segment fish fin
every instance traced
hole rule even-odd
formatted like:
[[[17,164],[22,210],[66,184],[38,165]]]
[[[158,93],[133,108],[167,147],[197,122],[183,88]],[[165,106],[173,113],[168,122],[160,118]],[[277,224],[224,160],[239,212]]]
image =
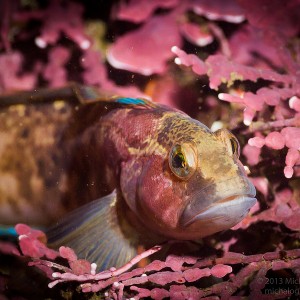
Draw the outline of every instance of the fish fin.
[[[2,107],[21,104],[21,105],[50,103],[58,100],[65,101],[76,104],[84,104],[94,102],[98,99],[103,98],[108,98],[112,96],[112,95],[99,90],[94,87],[83,85],[76,83],[71,83],[63,87],[57,88],[43,88],[37,89],[30,91],[24,91],[11,94],[5,94],[0,96],[0,106]]]
[[[46,232],[49,244],[52,247],[67,246],[72,248],[79,258],[88,260],[89,262],[97,264],[97,270],[105,270],[111,267],[120,267],[126,263],[137,254],[137,245],[133,228],[128,229],[125,221],[118,211],[117,193],[115,191],[110,194],[102,198],[93,201],[73,211],[60,222]]]
[[[0,237],[8,237],[17,238],[18,236],[18,235],[14,227],[2,225],[0,225]]]
[[[169,112],[172,111],[181,112],[179,113],[186,114],[175,108],[171,108],[162,104],[160,104],[144,98],[140,98],[122,97],[114,97],[108,100],[101,100],[103,101],[117,104],[119,108],[120,106],[127,109],[127,107],[135,109],[141,109],[145,110],[150,109],[154,110],[159,109],[160,111],[164,111],[164,110]]]
[[[142,98],[136,98],[117,96],[113,94],[96,88],[92,86],[83,85],[73,82],[61,88],[44,88],[32,91],[26,91],[0,96],[0,107],[21,104],[25,105],[28,104],[39,104],[53,102],[59,100],[67,101],[76,105],[86,105],[98,103],[103,103],[107,105],[115,104],[119,107],[120,105],[126,107],[130,106],[130,107],[146,109],[157,107],[157,104],[149,100]]]
[[[102,103],[106,105],[114,107],[114,106],[128,108],[128,107],[132,108],[143,109],[151,109],[156,108],[159,106],[157,104],[149,100],[142,98],[136,98],[126,97],[114,96],[112,97],[102,97],[94,101],[95,104],[95,102]]]
[[[128,106],[129,104],[130,106],[151,107],[151,108],[155,107],[155,104],[149,100],[144,99],[140,98],[136,98],[122,97],[124,98],[119,98],[115,99],[115,102]]]

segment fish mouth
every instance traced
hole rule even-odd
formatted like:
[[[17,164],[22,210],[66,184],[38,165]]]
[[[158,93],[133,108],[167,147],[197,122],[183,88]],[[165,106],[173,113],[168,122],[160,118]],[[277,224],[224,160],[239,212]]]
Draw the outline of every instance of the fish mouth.
[[[185,227],[192,226],[193,230],[201,230],[201,227],[209,228],[214,228],[215,232],[230,228],[240,222],[248,213],[250,209],[257,201],[255,197],[256,191],[254,186],[246,176],[237,176],[222,181],[215,184],[208,185],[191,196],[191,201],[186,206],[182,213],[180,220],[180,224]]]
[[[214,223],[220,223],[217,221],[222,221],[223,225],[233,223],[232,227],[240,221],[247,215],[249,211],[255,204],[257,200],[256,198],[252,197],[252,195],[233,195],[235,196],[230,196],[220,200],[199,212],[193,217],[188,220],[185,220],[184,215],[182,220],[183,226],[188,226],[197,221],[205,221],[209,222],[210,221]]]

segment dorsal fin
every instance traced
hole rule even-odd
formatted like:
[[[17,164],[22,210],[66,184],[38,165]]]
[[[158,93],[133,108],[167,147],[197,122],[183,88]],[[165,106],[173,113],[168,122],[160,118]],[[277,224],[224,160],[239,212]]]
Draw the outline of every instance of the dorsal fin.
[[[81,104],[85,104],[93,102],[98,101],[97,99],[104,98],[110,99],[112,95],[99,90],[91,86],[81,85],[77,83],[70,83],[64,87],[58,88],[41,88],[30,91],[17,92],[10,94],[4,94],[0,96],[0,107],[3,107],[13,105],[24,105],[37,104],[50,103],[56,101],[66,101],[72,103],[76,105]]]
[[[134,107],[139,108],[155,108],[157,105],[151,101],[146,99],[138,98],[130,98],[126,97],[122,98],[116,98],[115,101],[120,104],[122,104],[126,106]]]
[[[17,238],[18,236],[18,235],[14,227],[2,225],[0,225],[0,237],[8,237]]]
[[[28,91],[18,92],[13,94],[3,95],[0,96],[0,107],[3,107],[13,105],[19,105],[38,104],[49,103],[57,101],[64,101],[78,105],[88,105],[97,103],[111,105],[117,104],[118,107],[122,106],[126,107],[141,108],[139,109],[154,108],[158,105],[149,100],[142,98],[137,98],[117,96],[111,93],[103,91],[91,86],[83,85],[76,83],[71,83],[61,88],[46,88],[36,89],[32,91]]]
[[[111,97],[106,97],[96,98],[92,100],[86,101],[85,104],[96,104],[96,103],[109,106],[112,108],[116,107],[117,108],[123,107],[124,108],[148,109],[152,109],[158,107],[159,106],[155,103],[149,100],[142,98],[136,98],[117,96],[113,96]]]

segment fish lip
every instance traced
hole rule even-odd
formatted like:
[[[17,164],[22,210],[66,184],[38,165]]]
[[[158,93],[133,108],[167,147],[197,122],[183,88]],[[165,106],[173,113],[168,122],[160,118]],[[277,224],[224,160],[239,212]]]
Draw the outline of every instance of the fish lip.
[[[183,226],[188,226],[197,221],[202,221],[215,219],[220,219],[227,215],[223,214],[217,213],[217,210],[223,209],[224,212],[231,207],[233,208],[238,205],[243,206],[243,209],[240,211],[245,213],[240,218],[242,219],[249,211],[255,204],[257,200],[252,193],[251,194],[233,195],[221,199],[215,202],[199,212],[193,217],[189,220],[183,223]]]
[[[216,183],[213,183],[191,194],[188,202],[181,213],[179,221],[180,226],[185,227],[189,226],[193,227],[193,230],[200,232],[206,232],[208,227],[215,228],[210,230],[211,232],[216,231],[217,228],[221,228],[219,231],[233,226],[242,220],[246,215],[250,209],[256,202],[256,190],[253,184],[247,176],[242,175],[224,179]],[[209,187],[216,187],[216,191],[215,191]]]

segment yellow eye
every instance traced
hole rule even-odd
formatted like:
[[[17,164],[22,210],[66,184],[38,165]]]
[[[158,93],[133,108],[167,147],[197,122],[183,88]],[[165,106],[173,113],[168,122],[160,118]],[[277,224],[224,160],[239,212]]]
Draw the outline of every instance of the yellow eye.
[[[240,154],[240,146],[238,141],[235,136],[231,135],[230,138],[230,142],[232,154],[238,158],[239,158]]]
[[[182,145],[174,145],[171,150],[169,156],[169,165],[172,171],[175,175],[181,179],[185,180],[191,177],[193,174],[196,168],[196,155],[194,149],[192,145],[187,143],[183,143]]]

